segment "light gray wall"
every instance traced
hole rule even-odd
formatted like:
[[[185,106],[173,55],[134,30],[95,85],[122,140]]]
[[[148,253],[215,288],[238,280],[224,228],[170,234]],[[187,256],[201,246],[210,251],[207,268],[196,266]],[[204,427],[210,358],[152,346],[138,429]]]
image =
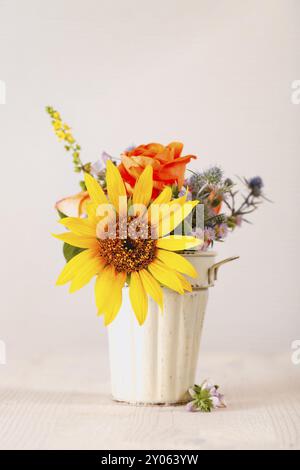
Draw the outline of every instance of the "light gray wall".
[[[89,0],[1,0],[0,5],[0,79],[6,82],[7,104],[0,105],[1,207],[1,293],[0,338],[6,342],[9,357],[74,348],[80,343],[100,343],[106,352],[106,336],[100,320],[96,318],[92,285],[70,296],[65,288],[54,288],[54,282],[63,264],[59,242],[51,238],[50,233],[58,230],[53,205],[55,200],[77,191],[77,176],[72,173],[72,163],[52,134],[43,106],[50,104],[59,109],[83,146],[85,160],[94,160],[103,149],[116,155],[131,143],[184,141],[186,152],[200,155],[194,167],[199,169],[216,163],[221,165],[228,175],[263,176],[268,196],[274,200],[274,204],[265,204],[253,218],[254,226],[244,226],[217,248],[221,257],[238,254],[241,260],[221,269],[219,283],[211,292],[202,347],[208,350],[231,350],[288,351],[292,340],[300,337],[298,272],[299,196],[300,105],[291,105],[291,83],[300,78],[299,35],[300,2],[289,0],[213,1],[206,0],[154,1],[134,0],[119,1]]]

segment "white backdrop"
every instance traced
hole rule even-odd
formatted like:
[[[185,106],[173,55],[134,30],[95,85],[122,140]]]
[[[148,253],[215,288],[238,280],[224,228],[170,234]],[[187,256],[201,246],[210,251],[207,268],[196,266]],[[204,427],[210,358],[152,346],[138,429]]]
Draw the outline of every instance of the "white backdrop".
[[[132,143],[183,141],[186,152],[199,155],[195,169],[220,164],[228,176],[263,176],[265,189],[274,204],[265,204],[253,217],[254,225],[243,227],[217,247],[221,257],[239,254],[240,260],[221,269],[219,283],[211,292],[202,345],[205,350],[232,351],[289,351],[293,340],[300,337],[298,272],[299,204],[300,106],[291,104],[291,83],[300,77],[300,2],[291,0],[231,0],[214,2],[207,0],[126,0],[25,0],[0,0],[0,79],[6,82],[6,105],[0,105],[1,206],[1,293],[0,338],[6,342],[8,359],[46,352],[52,353],[93,344],[106,353],[106,334],[101,320],[96,317],[92,285],[70,296],[65,288],[54,288],[55,279],[63,265],[60,243],[49,235],[58,230],[57,217],[53,207],[55,200],[78,191],[77,176],[72,171],[72,161],[54,137],[44,106],[49,104],[59,109],[83,147],[84,160],[95,160],[103,149],[115,155]]]

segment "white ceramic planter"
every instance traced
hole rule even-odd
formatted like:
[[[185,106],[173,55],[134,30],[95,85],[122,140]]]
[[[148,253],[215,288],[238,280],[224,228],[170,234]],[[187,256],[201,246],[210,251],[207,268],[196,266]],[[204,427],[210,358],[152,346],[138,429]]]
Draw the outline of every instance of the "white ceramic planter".
[[[147,318],[143,326],[139,326],[131,309],[128,294],[128,288],[124,288],[123,295],[124,301],[118,316],[108,328],[112,395],[115,400],[136,404],[171,404],[187,402],[187,390],[194,384],[200,340],[208,295],[208,288],[212,286],[220,263],[215,264],[215,252],[200,253],[188,253],[184,255],[195,267],[199,275],[197,279],[189,279],[193,287],[193,292],[180,295],[164,287],[164,310],[162,314],[156,303],[149,297],[149,306]]]

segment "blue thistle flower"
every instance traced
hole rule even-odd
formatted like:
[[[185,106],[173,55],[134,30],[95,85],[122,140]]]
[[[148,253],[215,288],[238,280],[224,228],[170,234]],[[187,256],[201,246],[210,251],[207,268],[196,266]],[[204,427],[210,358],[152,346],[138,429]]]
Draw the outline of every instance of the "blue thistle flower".
[[[248,182],[248,186],[251,190],[253,194],[255,197],[259,197],[261,194],[262,187],[264,186],[262,178],[258,176],[254,177],[252,177]]]

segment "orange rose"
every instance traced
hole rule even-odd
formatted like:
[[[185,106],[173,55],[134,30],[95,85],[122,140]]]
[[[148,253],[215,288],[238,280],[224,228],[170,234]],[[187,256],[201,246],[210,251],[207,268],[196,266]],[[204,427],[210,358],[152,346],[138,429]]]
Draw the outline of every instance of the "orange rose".
[[[119,166],[119,170],[127,188],[129,194],[131,193],[137,179],[147,165],[153,166],[153,180],[154,184],[152,197],[156,197],[161,192],[166,185],[170,185],[177,183],[179,191],[184,181],[184,176],[186,165],[192,159],[197,158],[193,155],[181,156],[183,144],[179,142],[173,142],[166,146],[156,143],[152,143],[145,145],[141,145],[130,151],[125,152],[121,157],[122,161]]]

